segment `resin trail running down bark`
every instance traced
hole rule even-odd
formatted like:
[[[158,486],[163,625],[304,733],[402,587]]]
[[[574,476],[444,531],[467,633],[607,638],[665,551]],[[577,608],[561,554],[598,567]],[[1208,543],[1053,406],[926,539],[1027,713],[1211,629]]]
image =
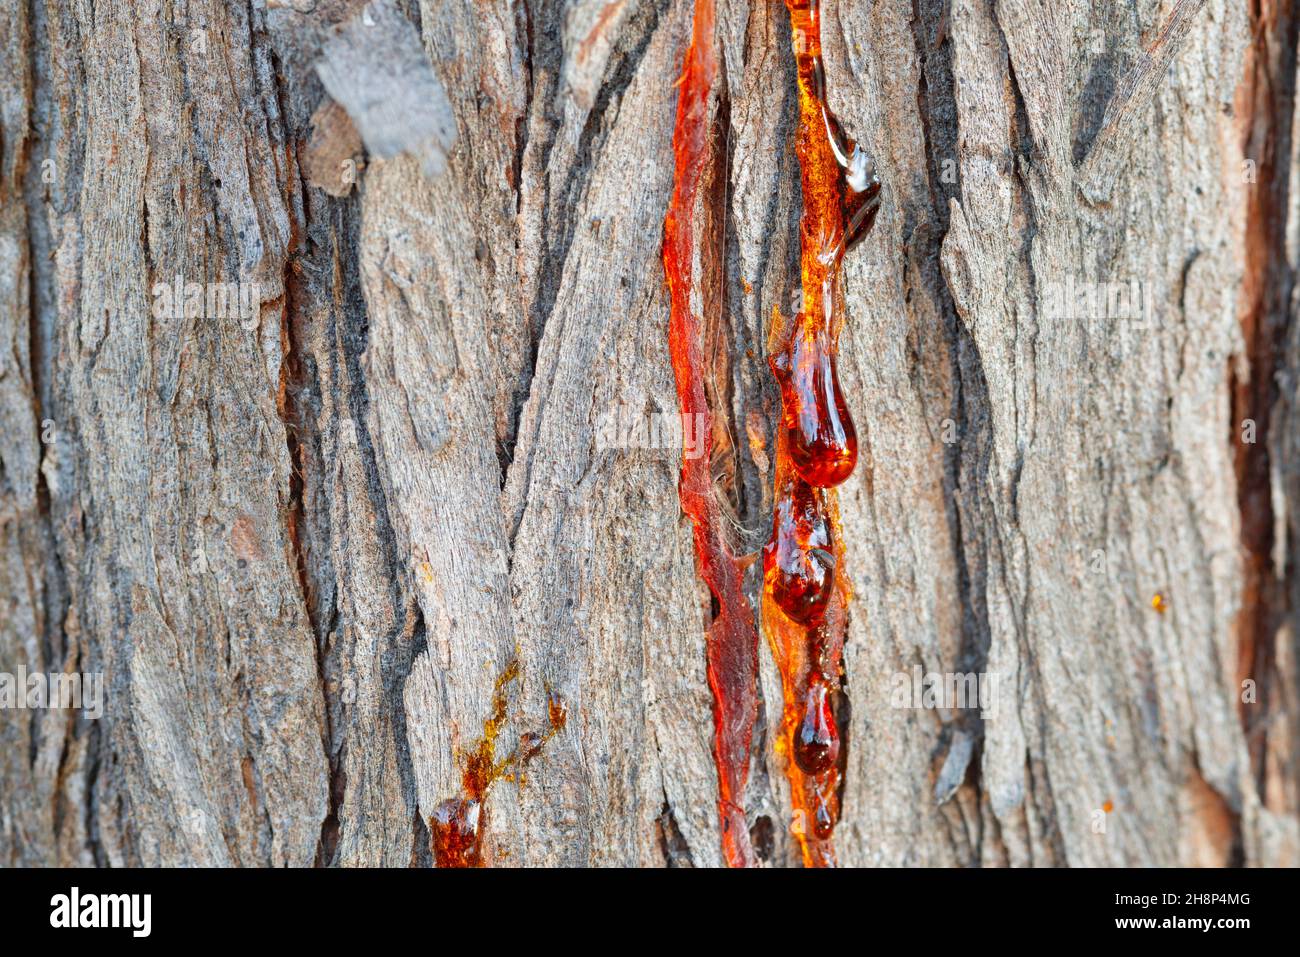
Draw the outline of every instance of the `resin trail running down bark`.
[[[834,358],[844,314],[840,267],[844,254],[869,233],[879,207],[880,187],[870,156],[847,137],[828,106],[821,54],[818,0],[788,0],[797,70],[799,117],[796,151],[800,161],[803,208],[800,225],[802,309],[788,322],[775,312],[769,340],[769,364],[781,390],[782,416],[777,438],[774,528],[764,552],[763,623],[782,677],[784,699],[782,749],[791,786],[796,835],[807,866],[833,866],[836,860],[831,837],[839,815],[839,788],[842,775],[840,737],[832,703],[839,683],[849,590],[845,576],[835,488],[851,474],[858,456],[857,436],[841,391]]]
[[[516,749],[506,758],[497,760],[496,743],[507,721],[509,685],[520,677],[518,662],[511,662],[495,683],[491,713],[485,722],[482,736],[473,750],[461,752],[463,795],[445,800],[437,806],[428,821],[431,850],[438,868],[479,868],[487,863],[482,846],[487,820],[486,799],[490,788],[499,780],[518,781],[526,765],[540,754],[544,745],[566,727],[567,707],[562,697],[548,689],[547,696],[548,729],[543,733],[527,732],[521,735]]]
[[[757,633],[750,605],[743,591],[743,574],[725,539],[723,519],[712,479],[712,419],[706,395],[707,366],[704,357],[704,321],[691,310],[691,294],[696,279],[694,213],[698,188],[708,154],[711,127],[709,100],[717,70],[714,46],[714,0],[696,0],[691,42],[686,53],[679,88],[673,143],[675,167],[674,189],[664,226],[663,260],[670,299],[669,343],[682,416],[705,415],[702,448],[695,457],[684,456],[679,487],[680,507],[691,520],[699,574],[712,594],[715,613],[706,635],[707,675],[713,697],[714,756],[717,769],[723,856],[728,866],[752,866],[755,862],[742,802],[748,770],[753,727],[756,717]],[[702,301],[720,302],[713,297],[701,297]]]

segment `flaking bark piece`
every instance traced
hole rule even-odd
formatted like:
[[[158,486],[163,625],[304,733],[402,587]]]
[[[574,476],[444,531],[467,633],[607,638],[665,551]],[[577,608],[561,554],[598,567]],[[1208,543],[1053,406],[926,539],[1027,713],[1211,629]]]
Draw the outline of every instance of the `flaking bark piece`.
[[[347,111],[371,154],[387,160],[405,151],[420,159],[425,176],[433,178],[445,171],[447,154],[456,140],[456,126],[449,100],[428,59],[415,27],[386,0],[375,0],[344,22],[324,45],[316,70],[330,96]]]
[[[352,189],[362,165],[362,142],[351,120],[344,109],[333,100],[326,99],[313,115],[311,121],[313,131],[302,157],[303,168],[309,183],[322,189],[331,196],[340,197],[347,195]]]

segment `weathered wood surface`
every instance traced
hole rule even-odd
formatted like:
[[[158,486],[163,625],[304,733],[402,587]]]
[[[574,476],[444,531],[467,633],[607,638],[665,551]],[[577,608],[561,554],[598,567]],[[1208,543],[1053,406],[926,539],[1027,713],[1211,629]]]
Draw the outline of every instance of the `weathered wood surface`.
[[[548,689],[568,701],[569,723],[522,776],[491,791],[488,850],[497,864],[720,864],[703,630],[708,612],[676,497],[677,451],[603,448],[598,427],[615,408],[675,412],[659,236],[669,195],[675,82],[689,30],[689,0],[431,0],[364,7],[355,0],[183,4],[18,0],[0,10],[0,668],[104,672],[105,717],[0,709],[0,863],[13,864],[429,865],[427,814],[461,788],[456,749],[474,746],[503,668],[520,661],[504,742],[544,725]],[[1296,10],[1283,0],[1110,4],[1057,0],[825,0],[823,39],[833,108],[877,157],[886,194],[875,233],[846,262],[849,319],[840,360],[864,455],[841,497],[854,599],[846,652],[847,772],[838,846],[842,863],[867,865],[1300,863],[1295,544],[1300,522],[1293,156]],[[717,140],[700,221],[725,307],[710,336],[730,453],[715,464],[743,552],[762,546],[770,517],[769,447],[778,401],[764,362],[767,321],[796,288],[798,194],[788,16],[779,2],[721,0]],[[774,738],[779,681],[763,646],[763,708],[746,806],[761,858],[777,866],[798,861]],[[997,715],[892,707],[895,676],[912,670],[995,674]],[[258,283],[253,320],[153,317],[154,284],[185,280]],[[1083,317],[1050,301],[1068,284],[1140,283],[1152,321]],[[368,111],[409,101],[373,50],[425,48],[411,83],[441,85],[451,114],[422,97],[409,126]],[[1137,74],[1177,6],[1176,48],[1156,84]],[[1098,136],[1118,90],[1138,90],[1125,120]]]

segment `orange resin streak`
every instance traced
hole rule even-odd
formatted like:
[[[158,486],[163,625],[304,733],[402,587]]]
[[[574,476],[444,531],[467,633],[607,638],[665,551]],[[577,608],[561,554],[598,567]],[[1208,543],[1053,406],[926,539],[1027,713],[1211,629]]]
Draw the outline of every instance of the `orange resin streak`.
[[[829,548],[808,537],[806,524],[788,519],[790,503],[799,501],[798,487],[804,484],[793,468],[787,436],[779,434],[776,455],[777,504],[772,538],[764,552],[765,583],[762,610],[764,628],[783,682],[782,732],[777,742],[790,784],[795,833],[806,866],[835,866],[836,860],[831,836],[839,815],[840,737],[831,708],[832,693],[838,686],[849,593],[847,581],[838,571],[843,566],[843,550],[838,533],[838,508],[834,490],[811,490],[821,495],[821,517],[829,537]],[[819,585],[820,603],[800,600],[793,606],[799,611],[815,606],[803,622],[789,614],[782,590],[794,587],[785,579],[800,579],[800,573],[781,569],[781,552],[814,566],[828,565],[833,580],[829,587]],[[815,575],[803,580],[816,582]]]
[[[800,108],[796,151],[800,161],[803,208],[800,225],[802,308],[789,322],[775,313],[770,336],[770,365],[782,393],[782,418],[777,438],[773,536],[764,552],[763,622],[783,681],[783,733],[779,741],[791,786],[796,834],[806,866],[833,866],[836,861],[831,837],[839,815],[840,737],[833,711],[833,693],[839,682],[849,589],[844,573],[835,488],[851,474],[859,454],[856,433],[841,391],[834,359],[844,315],[840,268],[844,254],[870,231],[879,207],[880,185],[869,156],[848,138],[827,105],[817,0],[785,0],[791,19]]]
[[[707,158],[710,125],[708,102],[717,69],[713,42],[715,15],[714,0],[696,0],[692,39],[685,57],[679,90],[673,145],[675,162],[674,191],[664,225],[663,260],[670,297],[669,343],[682,416],[704,414],[702,455],[683,459],[679,488],[681,508],[691,521],[699,573],[712,594],[717,612],[706,634],[707,675],[713,697],[714,756],[718,774],[723,856],[729,866],[753,866],[754,856],[742,802],[748,770],[752,732],[756,714],[757,634],[750,606],[744,593],[742,570],[727,545],[721,511],[712,480],[712,424],[706,393],[707,364],[704,358],[703,320],[692,312],[690,299],[695,277],[694,207],[701,177]]]
[[[496,757],[496,742],[507,719],[507,687],[520,676],[518,662],[511,662],[495,683],[491,714],[484,724],[483,735],[473,750],[461,754],[463,795],[441,802],[430,817],[431,849],[438,868],[479,868],[486,864],[481,845],[487,822],[486,799],[488,791],[497,780],[518,780],[523,765],[539,755],[545,743],[566,726],[567,706],[558,694],[548,692],[547,710],[550,727],[544,734],[528,732],[520,737],[519,745],[510,756],[498,761]]]

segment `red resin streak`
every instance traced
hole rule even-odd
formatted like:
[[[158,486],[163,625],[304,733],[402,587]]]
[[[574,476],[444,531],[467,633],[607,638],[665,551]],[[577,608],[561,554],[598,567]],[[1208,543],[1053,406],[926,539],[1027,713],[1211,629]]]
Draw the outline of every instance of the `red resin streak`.
[[[806,866],[834,866],[836,859],[831,837],[839,815],[840,737],[833,710],[833,692],[839,681],[849,588],[844,574],[835,488],[852,473],[858,454],[857,436],[840,388],[834,357],[844,316],[840,269],[844,254],[871,230],[879,205],[880,186],[868,155],[848,138],[827,105],[817,0],[784,0],[790,13],[797,70],[800,113],[796,149],[800,162],[803,211],[800,223],[802,308],[790,322],[774,315],[769,363],[781,389],[783,410],[777,441],[773,536],[764,552],[763,622],[783,681],[783,734],[778,743],[785,756],[798,839]]]
[[[678,492],[682,509],[692,522],[699,574],[712,593],[717,611],[706,635],[707,674],[714,701],[714,756],[719,780],[719,809],[724,857],[728,866],[753,866],[754,856],[742,803],[756,711],[757,634],[750,606],[743,590],[743,575],[723,536],[724,526],[711,475],[712,443],[711,416],[706,395],[707,366],[703,347],[703,320],[692,312],[690,299],[695,277],[694,209],[702,171],[706,163],[711,123],[708,102],[717,70],[713,41],[715,16],[714,0],[696,0],[692,37],[683,65],[674,131],[675,185],[664,228],[663,259],[670,299],[669,343],[682,415],[705,414],[702,455],[683,459]]]

